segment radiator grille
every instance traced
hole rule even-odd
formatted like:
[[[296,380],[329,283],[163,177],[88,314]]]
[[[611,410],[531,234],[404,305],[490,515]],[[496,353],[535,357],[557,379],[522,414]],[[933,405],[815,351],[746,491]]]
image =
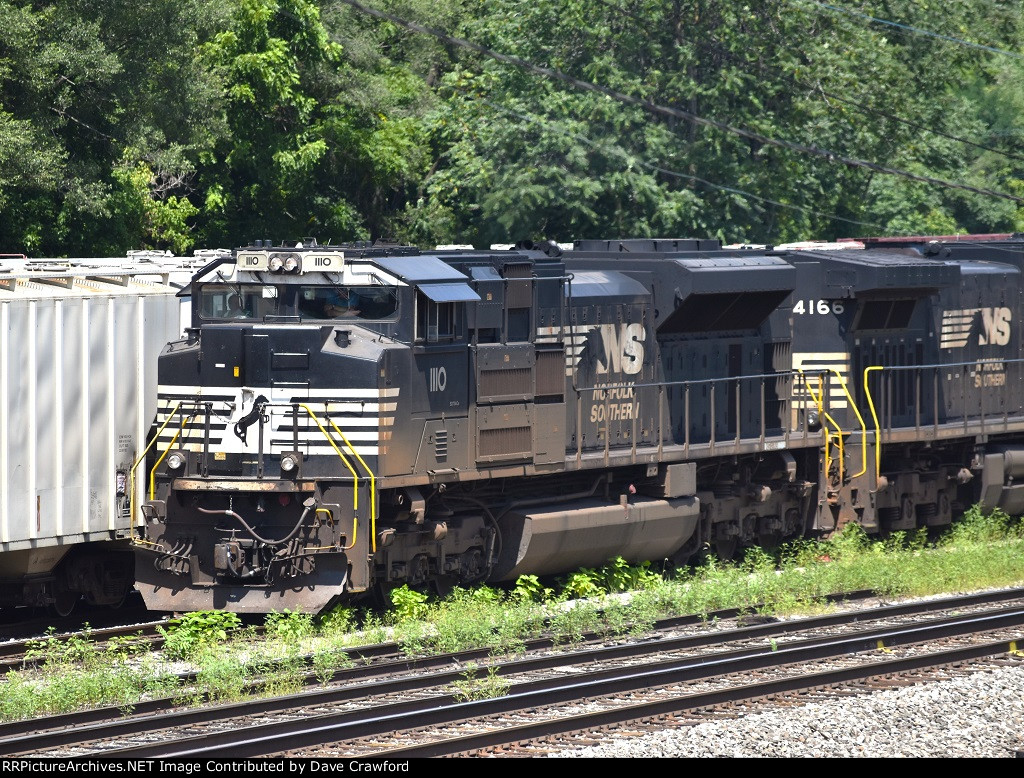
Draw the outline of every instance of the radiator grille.
[[[479,382],[478,399],[484,401],[490,398],[517,395],[532,396],[532,371],[529,367],[498,370],[481,370]]]
[[[498,429],[481,430],[479,437],[479,457],[496,458],[505,458],[529,456],[532,442],[532,430],[530,426]]]
[[[564,396],[565,384],[565,351],[541,351],[537,353],[536,370],[537,375],[536,382],[536,396]]]

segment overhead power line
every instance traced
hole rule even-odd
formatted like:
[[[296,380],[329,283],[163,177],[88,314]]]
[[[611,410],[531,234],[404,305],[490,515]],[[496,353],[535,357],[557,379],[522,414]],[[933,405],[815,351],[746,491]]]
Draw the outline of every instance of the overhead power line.
[[[849,97],[834,93],[816,84],[810,84],[794,75],[787,73],[780,68],[769,66],[759,62],[755,65],[761,73],[773,74],[777,78],[790,80],[794,83],[814,91],[826,98],[849,105],[864,112],[882,117],[908,127],[1011,159],[1019,161],[1024,161],[1022,156],[945,132],[880,109],[872,107]],[[713,36],[708,36],[709,40],[696,40],[682,39],[682,41],[694,47],[712,51],[742,66],[751,64],[742,59],[733,52],[726,49],[720,40],[716,40]],[[643,25],[649,24],[651,20],[647,20],[607,0],[595,0],[599,3],[615,13],[632,19]],[[786,41],[781,41],[782,45],[803,55],[807,54],[807,49],[794,47]],[[719,48],[712,49],[712,42],[717,43]],[[780,45],[778,41],[770,41],[771,45]]]
[[[837,13],[845,14],[863,19],[874,23],[893,27],[908,32],[954,43],[967,47],[1024,60],[1024,55],[1014,52],[968,41],[960,38],[941,34],[917,27],[871,16],[857,11],[812,0],[787,0],[790,4],[799,3],[807,3]]]
[[[587,137],[557,126],[551,122],[539,117],[527,115],[484,99],[475,98],[494,109],[515,117],[524,122],[529,122],[541,125],[545,131],[558,133],[584,144],[598,151],[626,158],[643,167],[666,176],[689,180],[716,190],[736,195],[769,205],[822,217],[852,225],[885,229],[880,225],[846,218],[802,206],[774,200],[731,186],[716,183],[697,176],[665,168],[642,160],[618,147],[606,147]]]
[[[536,65],[521,58],[500,53],[481,45],[364,5],[354,0],[341,1],[363,13],[386,20],[411,31],[432,36],[452,45],[471,50],[501,62],[553,79],[567,83],[577,88],[605,95],[620,102],[638,107],[652,114],[682,119],[701,126],[711,127],[766,145],[817,156],[829,161],[943,187],[1024,203],[1024,198],[1010,194],[918,174],[850,157],[819,147],[774,138],[703,117],[681,109],[664,106],[623,93],[605,86],[581,80],[555,69]]]

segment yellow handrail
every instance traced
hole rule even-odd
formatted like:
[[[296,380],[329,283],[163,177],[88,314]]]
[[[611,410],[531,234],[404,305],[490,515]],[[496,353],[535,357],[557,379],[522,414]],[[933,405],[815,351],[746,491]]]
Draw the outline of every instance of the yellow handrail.
[[[354,515],[353,522],[352,543],[348,546],[342,546],[340,550],[350,550],[355,547],[357,538],[358,524],[357,518]],[[323,508],[317,508],[315,513],[327,513],[330,518],[329,520],[333,527],[333,514],[329,509]],[[316,547],[308,550],[326,550],[334,547]]]
[[[352,444],[334,421],[328,416],[328,420],[341,437],[351,452],[361,464],[368,474],[370,482],[371,516],[371,552],[375,552],[376,528],[375,529],[376,519],[375,478],[374,473],[358,453]],[[325,401],[325,408],[327,404]]]
[[[864,474],[867,470],[866,431],[866,427],[863,419],[849,391],[845,380],[839,371],[832,367],[831,370],[839,379],[841,387],[849,402],[862,428],[862,470],[851,477],[857,477]]]
[[[352,475],[354,479],[353,498],[353,509],[358,510],[358,487],[359,483],[357,473],[348,460],[336,445],[333,439],[330,435],[324,428],[319,419],[310,407],[306,404],[301,403],[297,405],[306,411],[314,421],[331,446],[341,459]]]
[[[875,441],[875,462],[876,466],[875,477],[876,486],[880,475],[880,424],[874,404],[868,382],[868,373],[872,371],[880,371],[885,368],[882,366],[872,366],[864,369],[864,388],[871,412],[875,427],[876,436]]]
[[[155,500],[155,478],[156,470],[169,453],[175,442],[182,433],[186,424],[194,417],[189,416],[185,419],[178,431],[174,435],[167,448],[160,456],[154,465],[150,473],[150,500]]]
[[[824,391],[823,378],[819,374],[819,386],[821,391],[816,397],[810,383],[805,380],[808,392],[814,401],[822,418],[828,421],[836,428],[839,452],[839,479],[841,484],[843,479],[844,465],[844,454],[843,433],[840,426],[824,408],[823,399]],[[822,424],[825,440],[825,473],[827,477],[830,465],[828,443],[830,436],[828,426],[823,420]],[[798,371],[803,377],[804,371],[798,367]]]
[[[165,421],[159,428],[140,456],[133,465],[129,474],[130,503],[131,523],[131,533],[134,541],[135,531],[136,506],[135,499],[135,472],[138,467],[146,457],[150,448],[154,445],[165,428],[174,417],[180,407],[181,402],[178,402],[168,415]]]
[[[822,421],[824,440],[825,471],[827,474],[829,467],[829,437],[827,424],[823,407],[821,402],[815,394],[807,377],[802,369],[796,368],[802,378],[808,394],[810,395],[815,404],[818,409],[819,417]]]

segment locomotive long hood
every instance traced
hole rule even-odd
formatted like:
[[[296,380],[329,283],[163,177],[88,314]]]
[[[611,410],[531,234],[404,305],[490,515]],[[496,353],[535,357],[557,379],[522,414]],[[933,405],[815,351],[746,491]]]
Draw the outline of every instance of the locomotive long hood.
[[[960,268],[952,264],[939,263],[930,259],[871,250],[846,253],[840,252],[796,252],[790,258],[797,263],[818,262],[823,269],[823,284],[847,297],[853,297],[874,292],[898,292],[917,297],[932,294],[940,289],[960,285]]]

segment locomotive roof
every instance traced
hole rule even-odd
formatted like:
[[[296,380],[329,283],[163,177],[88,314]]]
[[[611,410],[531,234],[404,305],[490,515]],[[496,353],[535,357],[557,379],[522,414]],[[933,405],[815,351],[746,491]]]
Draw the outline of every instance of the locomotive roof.
[[[960,281],[960,269],[955,265],[912,254],[896,253],[892,251],[865,249],[848,251],[802,251],[785,252],[784,256],[799,268],[815,263],[824,270],[824,286],[845,290],[849,294],[861,294],[875,291],[896,290],[915,290],[922,295],[932,290],[958,285]]]
[[[417,283],[431,281],[468,281],[467,276],[438,257],[427,255],[387,257],[373,259],[373,263],[388,271],[399,278],[410,283]]]
[[[566,286],[565,291],[567,297],[570,293],[574,297],[626,297],[647,296],[648,290],[637,280],[618,272],[610,271],[583,271],[574,273],[571,284]]]

